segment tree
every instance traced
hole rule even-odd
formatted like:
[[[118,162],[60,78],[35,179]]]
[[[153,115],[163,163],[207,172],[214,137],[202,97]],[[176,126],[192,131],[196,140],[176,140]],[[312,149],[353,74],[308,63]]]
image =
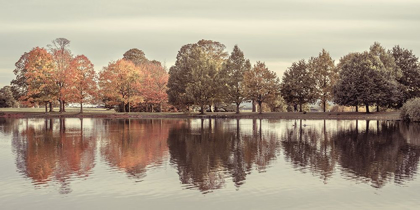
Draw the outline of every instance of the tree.
[[[295,111],[298,104],[301,112],[303,111],[302,106],[306,103],[311,103],[315,102],[317,93],[316,88],[316,82],[312,72],[310,72],[306,63],[304,59],[293,63],[292,66],[287,69],[283,76],[281,86],[281,93],[285,101],[290,104],[295,105]]]
[[[279,89],[280,91],[280,83],[278,78],[274,72],[269,70],[263,62],[258,61],[251,70],[244,73],[244,92],[248,99],[254,100],[258,103],[259,107],[259,113],[262,114],[262,103],[274,98],[280,94]]]
[[[16,67],[13,71],[16,76],[16,78],[11,81],[11,89],[15,100],[19,100],[22,96],[26,95],[27,91],[27,83],[26,81],[27,79],[25,75],[27,72],[26,65],[28,61],[28,59],[29,53],[25,52],[15,64],[15,68]]]
[[[177,54],[176,64],[169,69],[168,92],[169,102],[175,106],[188,107],[193,104],[197,105],[202,107],[202,113],[204,112],[203,107],[221,100],[220,82],[217,78],[220,70],[227,54],[224,50],[225,46],[221,43],[209,40],[201,40],[196,43],[184,45]]]
[[[0,108],[7,107],[12,107],[16,106],[17,102],[14,98],[11,86],[4,86],[4,87],[0,89]]]
[[[83,55],[77,56],[71,61],[66,83],[68,84],[67,92],[63,92],[69,97],[67,97],[70,101],[80,103],[80,112],[83,113],[83,103],[90,101],[94,99],[97,93],[97,82],[96,84],[97,77],[93,65],[87,57]]]
[[[50,50],[52,56],[55,63],[54,79],[57,84],[58,90],[58,95],[57,97],[60,104],[59,112],[65,111],[65,106],[66,96],[65,92],[69,91],[65,89],[69,87],[66,83],[69,74],[68,72],[70,68],[70,63],[73,57],[70,50],[68,49],[70,42],[67,38],[58,38],[53,40],[51,45],[48,46]]]
[[[393,56],[396,64],[402,72],[402,76],[396,80],[401,85],[400,87],[403,95],[401,100],[397,106],[400,107],[409,99],[416,97],[420,97],[420,67],[418,61],[418,57],[415,56],[411,50],[405,49],[397,45],[391,50],[387,52]]]
[[[143,98],[146,103],[150,103],[152,112],[153,112],[153,105],[155,104],[159,105],[159,111],[162,112],[162,104],[168,100],[167,89],[168,78],[169,76],[165,69],[159,64],[155,62],[151,63],[152,62],[141,65],[143,73],[144,71],[144,76],[142,84],[142,94]]]
[[[138,66],[145,63],[149,62],[149,60],[145,57],[145,53],[143,51],[136,48],[134,48],[129,50],[123,54],[123,59],[128,60],[134,63],[134,65]]]
[[[230,103],[236,103],[236,113],[239,114],[239,107],[241,103],[245,100],[245,95],[243,92],[243,87],[244,73],[251,70],[251,65],[249,60],[245,60],[244,55],[237,45],[235,45],[233,50],[230,56],[225,63],[219,75],[221,75],[221,80],[223,80],[224,98],[225,102]]]
[[[379,57],[367,52],[363,53],[353,53],[341,59],[340,70],[340,75],[334,91],[334,101],[340,105],[350,105],[355,106],[362,105],[366,105],[366,110],[369,114],[369,105],[373,105],[386,100],[395,101],[394,95],[399,95],[393,91],[397,88],[394,87],[395,83],[387,78],[386,69]]]
[[[56,100],[57,92],[57,87],[54,78],[54,69],[55,69],[53,57],[43,48],[36,47],[29,52],[26,63],[25,68],[27,72],[25,73],[27,88],[26,94],[20,99],[30,104],[35,103],[44,103],[47,112],[47,104],[53,102],[51,101]]]
[[[324,112],[326,111],[326,107],[327,101],[331,100],[333,96],[333,87],[338,77],[338,73],[337,69],[334,64],[334,62],[327,51],[324,49],[319,53],[318,57],[313,57],[309,60],[308,65],[309,71],[313,73],[314,78],[316,86],[316,90],[317,94],[316,97],[321,100],[322,107]]]
[[[102,70],[99,75],[99,84],[101,93],[106,101],[107,105],[116,105],[120,104],[120,110],[124,112],[130,112],[130,103],[140,102],[141,98],[139,92],[142,73],[132,62],[124,59],[117,60],[119,61],[109,63],[109,65]]]

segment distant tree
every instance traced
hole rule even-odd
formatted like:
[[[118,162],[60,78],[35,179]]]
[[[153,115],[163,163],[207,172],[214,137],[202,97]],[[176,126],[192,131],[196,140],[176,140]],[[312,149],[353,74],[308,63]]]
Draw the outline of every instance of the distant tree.
[[[316,81],[312,72],[310,72],[305,60],[301,60],[293,63],[292,66],[287,69],[283,76],[281,86],[281,94],[284,99],[287,103],[292,104],[296,107],[298,104],[301,113],[303,110],[302,106],[307,103],[311,103],[315,102],[317,93],[316,86]]]
[[[219,72],[226,57],[225,46],[221,43],[209,40],[201,40],[196,43],[184,45],[179,51],[175,65],[171,67],[169,71],[168,90],[169,103],[170,103],[176,106],[187,107],[194,104],[202,107],[202,114],[204,111],[204,106],[221,100],[221,81],[217,79]]]
[[[109,65],[102,70],[99,75],[99,81],[100,91],[103,97],[103,98],[107,99],[106,104],[109,105],[120,105],[120,110],[124,112],[130,112],[130,104],[134,102],[135,103],[141,101],[141,98],[139,92],[142,73],[132,62],[124,59],[117,60],[119,61],[109,63]]]
[[[262,113],[262,103],[275,98],[280,94],[280,84],[279,79],[276,75],[275,72],[271,71],[266,67],[265,63],[258,61],[251,70],[244,73],[244,92],[248,99],[254,100],[258,103],[259,107],[259,113]]]
[[[400,107],[409,99],[416,97],[420,97],[420,66],[418,61],[418,57],[415,56],[411,50],[405,49],[397,45],[391,50],[389,52],[393,57],[397,66],[398,66],[402,73],[402,77],[398,78],[397,77],[397,81],[400,85],[403,96],[398,105]]]
[[[48,46],[52,56],[55,64],[54,79],[57,85],[58,89],[57,94],[58,92],[57,98],[59,102],[60,106],[59,111],[64,113],[65,109],[66,96],[65,92],[67,92],[66,88],[68,88],[66,83],[68,75],[69,75],[70,63],[73,58],[71,52],[68,48],[70,44],[69,40],[65,38],[57,38],[51,42],[52,44]]]
[[[308,65],[309,71],[313,74],[316,86],[316,98],[321,100],[320,102],[324,112],[326,112],[327,102],[328,101],[332,100],[333,94],[333,87],[338,77],[338,71],[334,64],[334,62],[327,51],[324,49],[320,52],[318,57],[314,57],[309,60]]]
[[[282,112],[286,111],[287,107],[287,103],[285,101],[280,95],[275,96],[277,97],[271,98],[265,102],[270,109],[271,112]]]
[[[16,106],[17,102],[13,96],[13,94],[11,86],[4,86],[4,87],[0,89],[0,108],[7,107],[12,107]]]
[[[55,69],[53,57],[43,48],[37,47],[30,51],[28,56],[27,61],[25,68],[27,72],[25,73],[27,88],[27,93],[20,99],[30,104],[35,103],[44,103],[47,112],[47,104],[57,99],[57,84],[55,83],[54,76],[55,75],[54,70]],[[50,110],[51,112],[51,105]]]
[[[168,78],[169,76],[165,69],[159,63],[155,62],[151,63],[143,64],[141,65],[144,75],[141,88],[142,95],[145,103],[151,104],[150,105],[153,113],[153,107],[155,104],[159,106],[159,111],[162,112],[162,105],[168,100],[167,89]]]
[[[16,78],[11,81],[11,87],[15,100],[19,100],[22,97],[27,94],[27,83],[26,81],[27,79],[25,75],[27,72],[26,65],[28,61],[28,59],[29,53],[25,52],[15,64],[15,68],[13,72],[16,76]]]
[[[223,80],[223,90],[224,98],[225,102],[230,103],[236,103],[236,113],[239,113],[239,107],[242,102],[245,101],[245,95],[243,92],[243,85],[244,73],[251,70],[251,65],[249,60],[245,60],[244,55],[237,45],[235,45],[233,50],[231,54],[225,63],[221,71],[220,76],[220,80]]]
[[[143,51],[136,48],[132,48],[123,54],[123,59],[128,60],[134,63],[134,65],[138,66],[145,63],[149,62],[149,60],[145,57],[145,53]]]
[[[66,94],[69,101],[80,103],[80,112],[83,113],[83,103],[87,102],[91,102],[96,97],[98,90],[96,80],[97,82],[97,76],[94,69],[93,65],[87,57],[83,55],[80,55],[71,60],[70,67],[66,83],[67,83],[68,87],[64,93]]]

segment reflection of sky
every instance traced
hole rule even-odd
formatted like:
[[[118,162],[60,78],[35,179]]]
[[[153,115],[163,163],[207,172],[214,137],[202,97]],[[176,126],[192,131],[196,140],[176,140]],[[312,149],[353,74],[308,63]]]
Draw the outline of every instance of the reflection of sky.
[[[324,48],[329,51],[335,60],[350,52],[367,50],[374,41],[378,41],[388,48],[398,44],[405,48],[412,49],[416,55],[420,53],[420,45],[418,41],[420,14],[420,2],[416,0],[386,1],[372,0],[368,1],[358,0],[335,1],[331,0],[285,0],[281,1],[271,0],[252,1],[234,0],[229,1],[221,0],[204,1],[172,0],[143,1],[125,0],[118,1],[102,0],[84,1],[80,0],[66,1],[45,0],[27,1],[10,1],[2,0],[0,10],[0,86],[7,85],[14,77],[12,72],[15,63],[21,55],[36,46],[44,47],[57,37],[65,37],[71,41],[71,49],[74,54],[85,54],[93,63],[97,72],[109,62],[121,58],[123,53],[131,48],[138,48],[144,51],[148,58],[165,62],[168,67],[174,64],[177,52],[183,45],[196,42],[201,39],[210,39],[218,41],[226,45],[228,52],[237,43],[253,64],[258,60],[265,61],[270,70],[274,70],[279,75],[294,61],[315,56]]]
[[[159,209],[168,208],[197,209],[197,205],[202,209],[220,209],[221,204],[226,209],[269,209],[290,208],[301,209],[305,208],[336,209],[354,209],[358,207],[363,207],[367,209],[400,209],[406,207],[418,206],[420,202],[417,197],[420,186],[420,180],[417,178],[400,186],[389,183],[382,188],[378,189],[373,188],[368,184],[353,180],[342,174],[340,166],[336,166],[332,175],[327,184],[309,171],[302,172],[291,166],[290,162],[284,158],[284,151],[280,150],[278,156],[263,173],[253,170],[246,177],[245,183],[239,188],[235,187],[230,177],[226,178],[225,188],[203,195],[199,190],[185,190],[185,186],[180,185],[177,170],[166,159],[161,166],[147,168],[147,175],[139,182],[128,178],[124,172],[110,169],[109,165],[101,158],[98,150],[95,158],[96,163],[90,176],[85,179],[75,179],[71,181],[72,194],[61,195],[56,192],[54,183],[36,188],[32,187],[31,180],[25,179],[16,171],[15,158],[11,148],[11,134],[0,133],[0,185],[4,190],[0,191],[0,201],[4,209],[12,209],[17,206],[21,208],[84,209],[88,208],[96,209],[105,207],[109,209],[122,208],[132,208]],[[261,120],[263,134],[269,133],[280,136],[288,129],[293,129],[294,125],[300,126],[300,120]],[[343,128],[355,128],[355,121],[332,121],[325,121],[329,132],[334,132]],[[302,120],[303,129],[323,129],[324,120]],[[251,134],[253,129],[253,120],[240,120],[240,129],[243,134]],[[66,119],[66,128],[72,132],[81,127],[79,119]],[[99,119],[84,119],[84,127],[90,125],[92,129],[103,129]],[[218,122],[226,129],[236,131],[236,120],[229,120]],[[201,129],[201,120],[193,119],[189,121],[194,129]],[[358,130],[361,134],[366,130],[366,121],[359,120]],[[41,126],[44,121],[40,119],[33,119],[28,121],[32,125]],[[376,132],[376,121],[370,121],[369,131]],[[27,121],[19,120],[19,125],[24,125]],[[208,121],[204,121],[204,128],[208,129]],[[216,122],[212,119],[212,129]],[[260,121],[256,120],[258,130]]]

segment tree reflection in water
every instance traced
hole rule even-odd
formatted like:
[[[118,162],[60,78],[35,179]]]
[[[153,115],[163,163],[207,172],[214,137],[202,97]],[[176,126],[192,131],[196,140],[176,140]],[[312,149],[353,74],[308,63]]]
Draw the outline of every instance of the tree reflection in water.
[[[29,123],[27,118],[25,124],[15,128],[13,132],[13,140],[12,144],[16,155],[16,164],[19,172],[32,180],[35,186],[47,186],[51,184],[59,184],[59,193],[66,194],[71,192],[70,182],[73,180],[73,177],[84,178],[88,177],[92,168],[94,167],[94,158],[96,143],[92,136],[86,137],[82,133],[83,128],[78,128],[72,127],[70,130],[66,129],[66,119],[53,119],[31,120],[31,123]],[[80,123],[81,127],[84,124]]]
[[[187,185],[187,188],[198,189],[204,193],[224,187],[227,178],[230,176],[238,189],[242,185],[254,166],[260,172],[264,172],[272,159],[276,158],[278,150],[278,142],[276,137],[271,133],[262,133],[260,124],[258,131],[257,119],[253,121],[253,129],[251,134],[240,131],[239,120],[236,121],[236,126],[229,126],[228,121],[207,119],[207,120],[200,119],[200,127],[194,127],[191,123],[187,123],[176,129],[171,129],[169,134],[168,143],[172,164],[177,168],[181,183]]]
[[[133,120],[129,119],[119,120],[111,120],[107,119],[103,121],[106,127],[104,135],[106,137],[102,139],[100,151],[102,155],[110,166],[126,172],[131,178],[134,178],[140,181],[146,176],[146,167],[153,165],[157,166],[161,165],[168,149],[167,144],[168,133],[170,127],[177,127],[178,121],[157,119],[145,120]]]

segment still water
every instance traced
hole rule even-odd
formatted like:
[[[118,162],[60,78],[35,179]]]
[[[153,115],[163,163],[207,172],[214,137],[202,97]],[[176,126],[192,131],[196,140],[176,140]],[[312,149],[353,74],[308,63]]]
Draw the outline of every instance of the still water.
[[[183,209],[409,209],[418,209],[420,202],[420,177],[417,176],[420,156],[420,125],[386,121],[336,120],[259,120],[245,119],[238,120],[164,119],[143,120],[133,119],[0,119],[0,209]]]

